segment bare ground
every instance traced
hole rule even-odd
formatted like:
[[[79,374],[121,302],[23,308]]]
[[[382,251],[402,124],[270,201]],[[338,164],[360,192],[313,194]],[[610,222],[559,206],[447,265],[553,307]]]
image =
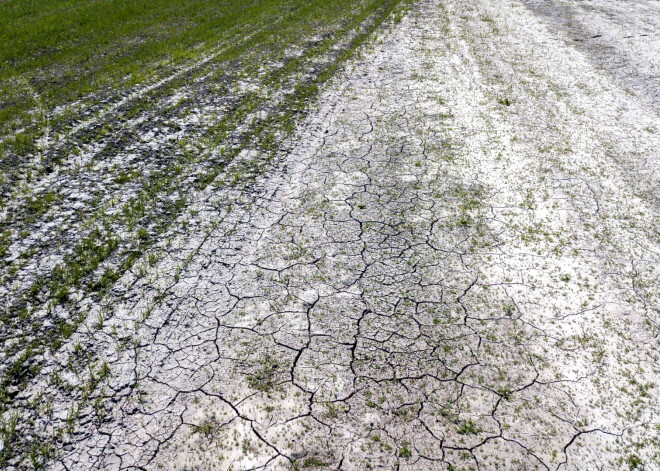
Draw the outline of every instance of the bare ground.
[[[102,303],[92,303],[88,319],[22,395],[45,399],[62,424],[81,398],[63,394],[62,381],[74,386],[100,378],[49,470],[162,469],[236,470],[253,469],[557,470],[658,469],[658,331],[660,259],[658,156],[658,2],[534,2],[419,0],[402,20],[388,25],[323,92],[270,171],[245,188],[215,186],[197,194],[174,228],[152,251],[165,255],[153,266],[145,262],[124,276]],[[67,369],[81,347],[107,362],[108,372]],[[231,166],[253,157],[247,150]]]

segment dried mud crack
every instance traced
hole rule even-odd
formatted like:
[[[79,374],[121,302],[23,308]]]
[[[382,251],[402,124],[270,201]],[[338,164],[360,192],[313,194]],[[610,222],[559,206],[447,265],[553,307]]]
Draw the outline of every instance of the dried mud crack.
[[[99,470],[305,470],[659,470],[658,366],[660,244],[657,82],[657,3],[639,0],[623,15],[623,2],[589,1],[567,7],[564,2],[419,0],[383,3],[288,52],[247,81],[209,59],[117,105],[126,121],[105,123],[105,112],[75,130],[90,141],[78,170],[69,149],[83,141],[63,139],[46,153],[55,171],[40,168],[23,180],[39,197],[26,199],[19,188],[3,188],[7,232],[2,270],[2,414],[0,452],[3,469]],[[598,34],[603,25],[620,25],[625,36]],[[144,107],[136,102],[152,92]]]

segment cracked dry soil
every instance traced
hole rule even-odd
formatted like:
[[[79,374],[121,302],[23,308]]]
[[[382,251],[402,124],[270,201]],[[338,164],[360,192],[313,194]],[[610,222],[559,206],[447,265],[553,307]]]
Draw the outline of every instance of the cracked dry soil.
[[[658,4],[652,1],[610,2],[419,0],[399,22],[388,23],[324,89],[279,156],[277,163],[248,187],[210,188],[196,195],[169,238],[153,248],[166,254],[157,264],[127,273],[22,394],[49,398],[52,416],[65,422],[74,402],[51,383],[54,372],[73,385],[96,373],[65,370],[78,345],[106,361],[106,370],[70,429],[67,441],[46,467],[51,470],[245,470],[249,469],[420,470],[658,470],[658,329],[660,261],[658,95]]]

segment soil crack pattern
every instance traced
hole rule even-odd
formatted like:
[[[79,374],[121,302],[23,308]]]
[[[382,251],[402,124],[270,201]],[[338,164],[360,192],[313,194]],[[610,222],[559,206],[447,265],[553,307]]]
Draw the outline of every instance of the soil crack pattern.
[[[31,324],[12,318],[3,323],[3,373],[8,379],[18,357],[37,367],[18,384],[6,382],[0,437],[6,469],[91,470],[481,470],[660,470],[658,344],[660,302],[659,119],[653,74],[658,62],[657,38],[645,36],[660,16],[657,2],[536,2],[525,0],[419,0],[389,4],[370,12],[318,54],[301,54],[289,74],[254,79],[260,95],[198,92],[214,61],[201,62],[198,80],[170,91],[209,99],[182,133],[191,145],[215,135],[203,158],[166,162],[153,155],[154,172],[181,165],[180,175],[147,195],[172,195],[178,211],[154,215],[149,231],[115,243],[138,252],[100,291],[83,287],[59,300],[43,294],[34,307],[25,295],[40,276],[51,280],[54,268],[45,261],[61,253],[54,242],[44,243],[40,267],[26,265],[8,275],[1,294],[6,305],[26,304]],[[11,338],[34,339],[59,317],[79,319],[69,334],[58,336],[56,348],[28,349]],[[219,138],[208,129],[243,105],[245,109]],[[628,37],[594,38],[602,24],[618,24]],[[159,129],[144,140],[156,150],[169,139]],[[165,97],[139,119],[153,120],[171,99]],[[102,263],[124,263],[114,248]],[[106,230],[127,231],[125,223],[113,219]],[[97,226],[90,223],[84,237],[94,239]],[[136,152],[130,138],[122,152]]]

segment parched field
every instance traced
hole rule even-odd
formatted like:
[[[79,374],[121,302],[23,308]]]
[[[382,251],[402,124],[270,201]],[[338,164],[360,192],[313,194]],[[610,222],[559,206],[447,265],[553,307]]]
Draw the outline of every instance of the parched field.
[[[565,2],[561,0],[157,1],[33,2],[10,0],[0,3],[0,299],[0,470],[443,470],[660,470],[659,360],[660,292],[660,86],[660,7],[654,0]]]

